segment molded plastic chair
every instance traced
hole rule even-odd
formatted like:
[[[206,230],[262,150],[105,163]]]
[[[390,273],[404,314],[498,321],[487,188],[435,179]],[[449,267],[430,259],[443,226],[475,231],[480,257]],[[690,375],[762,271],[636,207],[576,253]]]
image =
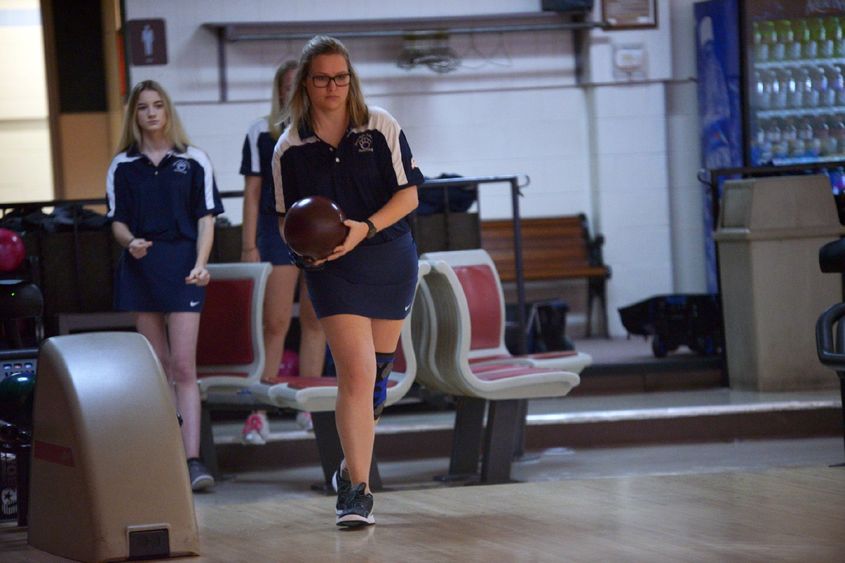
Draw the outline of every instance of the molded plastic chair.
[[[484,437],[481,477],[483,483],[509,482],[511,465],[521,422],[519,401],[523,399],[566,396],[581,381],[575,372],[558,369],[535,367],[524,362],[470,363],[470,355],[475,327],[464,288],[455,270],[445,260],[432,260],[430,273],[425,276],[414,313],[428,338],[415,340],[415,347],[418,354],[420,381],[434,390],[459,397],[449,474],[452,478],[475,473],[481,444],[481,423],[484,412],[484,402],[490,401]]]
[[[554,368],[579,373],[592,363],[592,358],[587,354],[574,351],[558,351],[535,354],[515,355],[508,350],[505,344],[505,302],[501,282],[493,260],[484,249],[427,253],[421,259],[432,261],[442,260],[451,266],[465,295],[471,323],[471,338],[468,359],[471,364],[519,364],[537,367]]]
[[[197,349],[197,364],[198,382],[202,402],[201,425],[201,455],[206,466],[215,476],[219,474],[211,427],[210,410],[213,406],[255,404],[248,388],[260,380],[265,365],[265,355],[263,335],[263,304],[267,280],[271,270],[270,263],[216,263],[207,265],[212,279],[206,289],[206,298],[200,321]]]

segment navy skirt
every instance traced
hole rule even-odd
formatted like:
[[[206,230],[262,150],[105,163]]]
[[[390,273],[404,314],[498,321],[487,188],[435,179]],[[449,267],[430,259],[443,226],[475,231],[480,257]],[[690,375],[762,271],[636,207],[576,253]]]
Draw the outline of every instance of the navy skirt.
[[[257,245],[262,262],[270,262],[273,266],[292,265],[293,263],[290,256],[289,250],[280,233],[279,226],[279,219],[277,215],[259,213],[257,225]]]
[[[375,319],[402,320],[410,311],[416,289],[418,264],[416,247],[412,235],[407,233],[398,238],[384,243],[357,246],[353,251],[339,259],[327,263],[323,269],[305,272],[308,290],[318,318],[339,314],[353,314]]]
[[[205,297],[205,288],[185,283],[185,279],[189,274],[196,261],[196,242],[188,239],[178,240],[154,240],[146,255],[140,259],[136,259],[125,249],[121,255],[115,278],[114,306],[117,311],[151,312],[201,312]]]

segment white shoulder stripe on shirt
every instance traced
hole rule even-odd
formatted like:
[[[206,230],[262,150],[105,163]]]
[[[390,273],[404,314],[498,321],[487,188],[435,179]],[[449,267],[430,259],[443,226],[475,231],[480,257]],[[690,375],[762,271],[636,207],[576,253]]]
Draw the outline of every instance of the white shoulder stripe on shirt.
[[[371,106],[367,109],[369,109],[370,118],[368,128],[378,130],[384,135],[391,153],[391,159],[393,168],[397,179],[398,185],[403,186],[407,184],[408,180],[402,160],[402,156],[401,147],[399,142],[401,129],[397,121],[385,110],[379,107]]]
[[[261,133],[269,132],[269,123],[267,117],[263,117],[253,122],[250,127],[247,134],[249,140],[250,150],[250,172],[257,174],[261,173],[260,166],[260,156],[258,146],[258,140]]]
[[[204,173],[204,194],[206,209],[211,210],[215,208],[214,199],[214,182],[212,165],[206,153],[196,147],[188,146],[186,152],[179,155],[192,159],[199,163],[203,167]]]
[[[114,217],[115,207],[114,175],[118,166],[123,163],[130,162],[137,160],[141,156],[128,156],[125,151],[116,155],[112,161],[107,172],[106,183],[106,193],[108,201],[108,208],[107,217]]]

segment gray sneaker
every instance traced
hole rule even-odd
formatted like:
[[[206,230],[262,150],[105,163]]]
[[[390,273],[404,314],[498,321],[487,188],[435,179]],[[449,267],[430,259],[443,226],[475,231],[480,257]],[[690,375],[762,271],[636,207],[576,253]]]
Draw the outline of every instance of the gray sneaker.
[[[336,513],[339,515],[342,509],[342,500],[348,493],[352,486],[352,484],[348,477],[344,475],[342,468],[342,461],[341,464],[332,476],[332,487],[338,494],[338,498],[336,506]]]
[[[215,481],[213,477],[201,461],[197,458],[192,458],[187,461],[189,473],[189,477],[191,485],[192,491],[202,491],[214,487]]]
[[[356,527],[372,525],[376,522],[373,515],[373,495],[370,493],[366,493],[366,486],[363,482],[346,490],[344,494],[339,494],[336,521],[336,525],[344,527]]]

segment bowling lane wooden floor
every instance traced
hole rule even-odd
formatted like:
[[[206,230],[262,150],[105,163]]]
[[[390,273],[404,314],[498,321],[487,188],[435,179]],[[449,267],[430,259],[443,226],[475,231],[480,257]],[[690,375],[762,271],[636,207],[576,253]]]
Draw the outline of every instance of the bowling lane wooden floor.
[[[271,502],[263,501],[240,504],[197,503],[203,555],[189,560],[207,562],[314,561],[621,561],[845,561],[845,468],[818,467],[746,473],[691,474],[542,482],[480,487],[457,487],[382,493],[376,496],[376,527],[347,531],[334,527],[333,498],[320,496]],[[61,561],[27,546],[25,530],[0,525],[0,560],[8,563]]]

